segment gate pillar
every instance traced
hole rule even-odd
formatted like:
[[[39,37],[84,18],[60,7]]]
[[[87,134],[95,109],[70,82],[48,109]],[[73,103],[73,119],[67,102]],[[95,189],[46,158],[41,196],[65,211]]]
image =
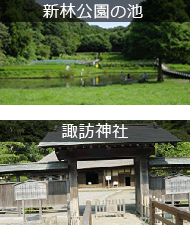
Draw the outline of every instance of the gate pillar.
[[[134,162],[135,162],[135,182],[135,191],[136,207],[136,211],[140,213],[141,213],[142,198],[142,194],[143,195],[149,196],[149,176],[148,157],[146,156],[143,156],[135,158]],[[148,197],[147,200],[149,199]]]
[[[77,160],[75,159],[69,159],[68,162],[69,173],[67,175],[67,195],[68,213],[68,225],[72,224],[71,220],[74,220],[73,224],[78,224],[79,222],[79,207],[78,190],[77,173]]]

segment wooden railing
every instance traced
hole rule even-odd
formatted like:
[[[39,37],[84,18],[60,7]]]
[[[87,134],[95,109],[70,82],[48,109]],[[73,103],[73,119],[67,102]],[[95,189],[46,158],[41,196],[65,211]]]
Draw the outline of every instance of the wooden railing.
[[[159,220],[160,221],[164,224],[169,225],[183,225],[183,220],[190,222],[190,212],[182,209],[177,208],[177,207],[160,202],[155,201],[157,200],[150,199],[150,225],[154,225],[155,224],[155,220]],[[156,208],[157,208],[172,215],[175,216],[175,223],[172,222],[163,217],[164,214],[162,212],[162,217],[156,214],[155,209]]]
[[[99,200],[95,201],[95,217],[102,216],[104,217],[110,215],[120,216],[123,215],[124,217],[125,213],[125,200],[123,199],[114,199],[110,200],[101,201]]]
[[[91,202],[90,201],[86,201],[86,206],[83,216],[83,220],[81,225],[92,225],[92,215]]]

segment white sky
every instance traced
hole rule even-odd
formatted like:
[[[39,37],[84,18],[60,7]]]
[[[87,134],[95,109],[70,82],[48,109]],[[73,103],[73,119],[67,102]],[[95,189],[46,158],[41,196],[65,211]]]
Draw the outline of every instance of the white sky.
[[[122,26],[127,27],[128,26],[130,22],[88,22],[89,25],[97,25],[104,28],[111,28],[119,26]]]

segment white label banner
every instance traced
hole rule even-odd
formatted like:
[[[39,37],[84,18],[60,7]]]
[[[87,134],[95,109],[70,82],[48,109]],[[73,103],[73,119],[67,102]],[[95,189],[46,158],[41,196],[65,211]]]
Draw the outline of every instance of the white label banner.
[[[111,176],[106,176],[106,180],[111,180]]]
[[[166,194],[175,194],[186,193],[190,193],[190,177],[184,176],[178,176],[180,177],[167,178],[165,180],[165,188]]]
[[[47,183],[45,182],[27,182],[25,183],[16,185],[15,187],[14,185],[14,192],[15,200],[21,200],[38,199],[47,199]]]

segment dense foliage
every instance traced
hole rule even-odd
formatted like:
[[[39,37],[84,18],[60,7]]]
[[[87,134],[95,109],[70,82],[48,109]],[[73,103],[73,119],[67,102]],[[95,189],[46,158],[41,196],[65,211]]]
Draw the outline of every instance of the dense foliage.
[[[173,22],[161,23],[133,22],[127,27],[119,27],[106,29],[96,26],[90,26],[89,24],[80,22],[67,23],[55,22],[15,22],[11,23],[0,23],[0,65],[27,63],[33,60],[40,60],[69,55],[74,55],[78,52],[98,52],[96,53],[115,51],[116,52],[123,52],[127,59],[153,59],[160,58],[160,63],[162,59],[168,62],[189,63],[190,58],[188,53],[190,49],[190,27],[189,22],[181,23]],[[159,80],[163,80],[161,76]]]
[[[190,27],[188,22],[183,23],[171,22],[152,23],[146,22],[135,22],[131,24],[131,28],[128,33],[126,37],[125,48],[125,53],[127,57],[139,59],[144,58],[159,58],[159,72],[158,81],[163,81],[162,71],[161,67],[162,59],[168,60],[174,62],[189,62],[190,60],[189,54],[190,48]]]
[[[155,156],[158,157],[185,157],[190,156],[190,142],[180,142],[182,143],[178,143],[176,147],[170,144],[160,144],[162,145],[155,144],[155,154],[156,152]]]
[[[49,148],[45,150],[37,146],[36,143],[32,143],[12,142],[0,142],[0,164],[20,163],[35,162],[40,160],[46,155],[50,153],[54,149]]]
[[[46,59],[54,57],[60,57],[63,55],[74,55],[77,51],[88,52],[95,52],[118,51],[122,51],[122,47],[124,39],[124,36],[128,28],[120,27],[113,29],[106,29],[96,26],[90,26],[89,24],[81,22],[71,22],[73,23],[57,22],[14,22],[10,23],[0,23],[0,57],[5,60],[1,60],[1,64],[10,63],[26,63],[33,60],[40,59]]]
[[[190,28],[189,24],[190,10],[190,4],[189,0],[173,0],[169,1],[165,0],[156,1],[150,0],[145,0],[141,2],[143,10],[143,17],[139,23],[139,19],[134,19],[132,23],[127,27],[120,27],[105,29],[96,26],[92,26],[74,16],[70,19],[68,14],[64,20],[59,14],[57,19],[52,18],[47,20],[43,15],[42,7],[34,0],[9,0],[0,2],[0,64],[25,63],[29,61],[39,59],[46,59],[54,57],[61,57],[61,55],[74,55],[77,51],[86,52],[107,52],[112,51],[119,52],[123,51],[128,59],[160,58],[160,63],[163,58],[168,61],[185,63],[189,62],[189,58]],[[161,70],[160,75],[158,80],[162,81]]]

